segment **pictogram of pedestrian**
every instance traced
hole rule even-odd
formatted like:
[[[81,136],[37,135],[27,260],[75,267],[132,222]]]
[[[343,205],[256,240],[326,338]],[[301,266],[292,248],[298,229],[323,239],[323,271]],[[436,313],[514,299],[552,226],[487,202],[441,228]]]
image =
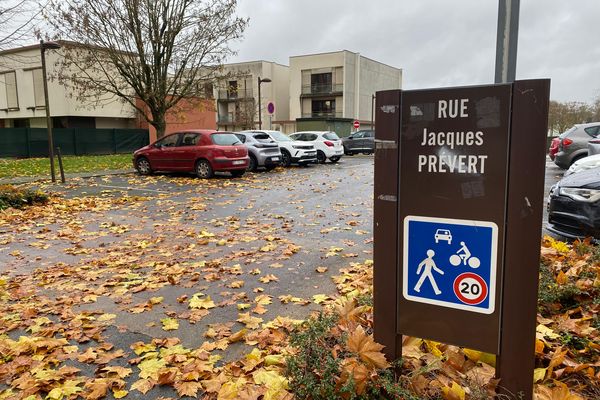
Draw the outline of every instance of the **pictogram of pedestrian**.
[[[416,272],[420,277],[417,283],[414,288],[415,292],[420,292],[420,289],[425,280],[425,279],[429,279],[430,283],[432,286],[436,295],[440,295],[442,293],[438,287],[436,283],[435,279],[433,275],[433,269],[441,275],[445,275],[443,271],[437,267],[433,259],[435,255],[434,250],[428,249],[427,252],[427,258],[419,264]]]

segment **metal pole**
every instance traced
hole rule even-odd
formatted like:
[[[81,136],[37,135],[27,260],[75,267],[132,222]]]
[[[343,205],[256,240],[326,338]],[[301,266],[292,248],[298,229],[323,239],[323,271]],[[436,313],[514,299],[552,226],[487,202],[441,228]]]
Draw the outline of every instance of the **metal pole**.
[[[516,73],[517,42],[518,36],[520,0],[499,0],[497,38],[496,58],[495,65],[495,83],[507,83],[515,81]]]
[[[54,161],[54,149],[53,142],[52,123],[50,115],[49,102],[47,79],[47,72],[45,58],[45,52],[44,41],[40,40],[41,59],[42,67],[43,81],[43,85],[45,101],[46,121],[47,125],[48,143],[49,157],[50,159],[51,177],[52,182],[56,182],[55,166]]]
[[[65,177],[63,165],[62,160],[62,156],[60,147],[57,147],[57,156],[59,165],[59,169],[62,183],[65,183]]]
[[[262,129],[262,125],[261,108],[261,84],[262,82],[260,77],[258,77],[258,109],[259,125],[259,129]]]
[[[375,94],[372,94],[371,114],[371,130],[374,130],[374,106],[376,97]]]

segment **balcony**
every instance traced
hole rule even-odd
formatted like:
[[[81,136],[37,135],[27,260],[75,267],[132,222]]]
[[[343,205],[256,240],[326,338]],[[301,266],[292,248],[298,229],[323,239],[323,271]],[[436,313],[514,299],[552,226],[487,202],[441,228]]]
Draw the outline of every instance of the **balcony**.
[[[220,101],[228,101],[254,99],[252,87],[247,89],[236,89],[238,90],[229,89],[231,90],[223,89],[218,90],[217,95],[217,99]]]
[[[344,113],[340,112],[311,112],[309,113],[302,113],[302,118],[342,118]]]
[[[302,85],[301,92],[301,97],[319,96],[326,95],[341,95],[343,92],[343,84],[310,84],[308,85]]]

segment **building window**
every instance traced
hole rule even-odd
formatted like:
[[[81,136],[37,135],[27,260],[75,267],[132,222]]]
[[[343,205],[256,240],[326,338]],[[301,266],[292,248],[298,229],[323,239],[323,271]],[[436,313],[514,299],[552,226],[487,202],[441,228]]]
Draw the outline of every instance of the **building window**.
[[[13,70],[12,72],[4,73],[4,80],[6,89],[7,107],[9,110],[14,109],[19,109],[17,89],[16,74]]]
[[[42,68],[32,70],[33,80],[34,93],[35,107],[45,107],[45,103],[44,90],[43,81]]]
[[[331,93],[332,89],[332,73],[330,72],[328,73],[320,73],[311,75],[311,93]]]
[[[312,117],[327,116],[335,116],[335,100],[312,100]]]
[[[237,81],[229,81],[228,84],[228,98],[237,98],[238,90],[238,85]]]

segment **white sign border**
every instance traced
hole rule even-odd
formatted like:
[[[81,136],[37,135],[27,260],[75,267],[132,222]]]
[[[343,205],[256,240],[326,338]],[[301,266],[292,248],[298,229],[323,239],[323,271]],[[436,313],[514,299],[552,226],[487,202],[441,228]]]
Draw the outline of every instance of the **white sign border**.
[[[489,221],[484,221],[456,219],[431,217],[408,215],[403,220],[404,227],[403,248],[403,286],[402,290],[403,296],[406,300],[429,304],[485,314],[492,314],[495,310],[496,288],[497,255],[498,239],[498,227],[496,223]],[[408,294],[408,229],[410,221],[440,223],[444,223],[492,228],[491,258],[490,269],[489,296],[489,303],[487,308],[483,308],[464,304],[457,304],[444,301],[412,296]]]

